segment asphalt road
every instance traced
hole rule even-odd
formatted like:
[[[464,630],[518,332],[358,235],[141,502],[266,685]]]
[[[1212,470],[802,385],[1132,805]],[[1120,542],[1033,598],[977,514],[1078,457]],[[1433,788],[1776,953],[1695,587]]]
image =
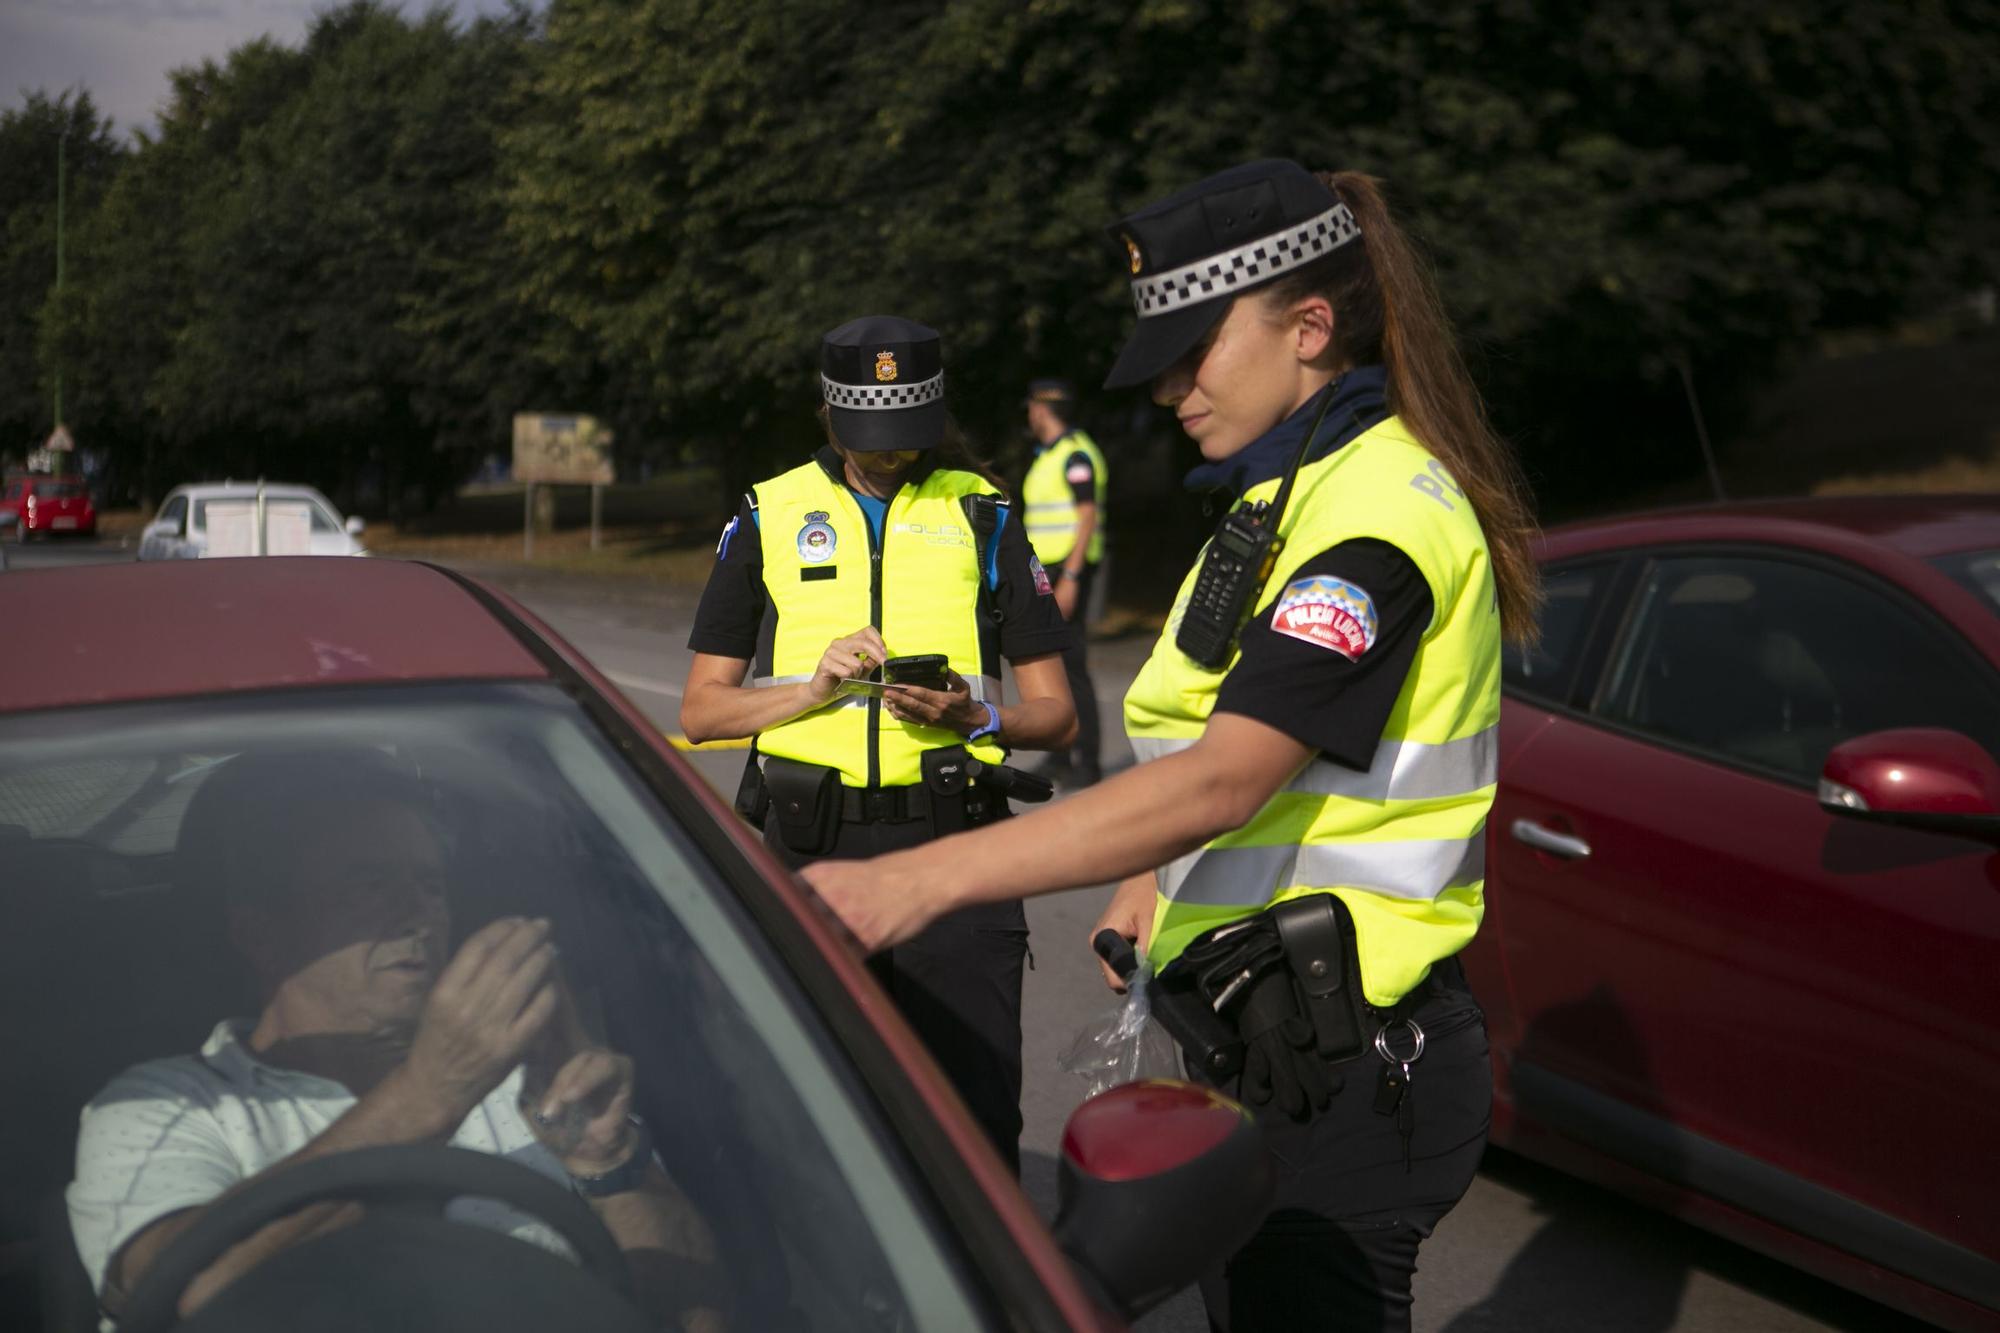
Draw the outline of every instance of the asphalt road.
[[[1900,1333],[1924,1327],[1840,1289],[1512,1155],[1495,1151],[1468,1195],[1424,1247],[1414,1326],[1421,1333]],[[678,731],[677,710],[689,657],[683,645],[696,594],[689,589],[630,580],[605,580],[499,565],[466,569],[506,590],[587,655],[668,733]],[[1034,963],[1025,996],[1024,1188],[1046,1216],[1055,1210],[1055,1162],[1063,1122],[1082,1097],[1083,1083],[1058,1068],[1059,1056],[1081,1026],[1111,1005],[1085,941],[1109,889],[1101,888],[1037,899],[1029,905]],[[1114,769],[1131,761],[1116,723],[1119,698],[1150,645],[1130,640],[1093,645],[1095,676],[1108,724],[1106,761]],[[131,553],[111,543],[39,542],[7,548],[12,570],[129,559]],[[1199,1333],[1207,1327],[1193,1293],[1186,1293],[1139,1324],[1144,1333]],[[732,794],[744,758],[740,750],[688,754],[702,776]]]

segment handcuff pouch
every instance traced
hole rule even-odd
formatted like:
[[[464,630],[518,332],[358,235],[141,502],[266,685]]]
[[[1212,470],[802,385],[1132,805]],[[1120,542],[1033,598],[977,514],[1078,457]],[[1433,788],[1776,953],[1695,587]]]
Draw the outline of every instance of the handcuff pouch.
[[[1352,917],[1344,903],[1333,893],[1317,892],[1295,899],[1268,910],[1277,931],[1289,968],[1314,1029],[1318,1053],[1336,1061],[1359,1053],[1366,1043],[1367,1021]]]
[[[813,856],[828,854],[835,845],[841,814],[841,787],[838,770],[767,755],[762,772],[771,814],[778,819],[780,839],[788,849],[800,855]]]
[[[757,750],[752,744],[733,804],[734,810],[759,830],[763,829],[771,801]]]

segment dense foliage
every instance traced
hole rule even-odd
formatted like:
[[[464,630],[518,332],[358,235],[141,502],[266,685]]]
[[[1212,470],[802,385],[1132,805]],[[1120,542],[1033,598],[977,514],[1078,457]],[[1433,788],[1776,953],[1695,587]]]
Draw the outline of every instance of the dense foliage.
[[[1431,251],[1497,412],[1546,491],[1573,497],[1695,466],[1680,374],[1685,368],[1719,416],[1813,331],[1879,323],[1995,282],[2000,172],[2000,3],[1990,0],[1716,6],[1692,0],[1321,0],[977,0],[743,5],[712,0],[566,0],[469,25],[360,0],[320,16],[301,49],[256,42],[178,76],[158,129],[123,152],[87,100],[35,97],[0,119],[0,278],[10,319],[0,330],[0,451],[45,429],[54,368],[65,370],[72,425],[149,490],[198,469],[277,470],[347,488],[377,482],[394,503],[432,496],[484,451],[504,452],[510,412],[557,406],[611,416],[633,456],[717,459],[733,482],[811,438],[815,334],[854,313],[888,309],[928,319],[946,332],[957,411],[987,443],[1014,438],[1020,384],[1042,372],[1094,381],[1129,316],[1117,254],[1101,230],[1118,211],[1237,159],[1272,154],[1379,174]],[[61,302],[51,292],[54,134],[70,123],[70,270]]]

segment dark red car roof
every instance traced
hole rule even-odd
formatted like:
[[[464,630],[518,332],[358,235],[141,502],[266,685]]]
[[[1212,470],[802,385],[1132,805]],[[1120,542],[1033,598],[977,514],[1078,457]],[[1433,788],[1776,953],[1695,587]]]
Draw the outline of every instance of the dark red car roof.
[[[1831,497],[1763,500],[1622,515],[1565,525],[1551,530],[1545,537],[1544,558],[1555,559],[1599,549],[1684,541],[1776,541],[1790,545],[1838,549],[1860,539],[1921,560],[1960,551],[2000,547],[2000,494]]]
[[[455,679],[546,678],[549,672],[457,582],[428,566],[383,558],[271,557],[91,566],[0,574],[0,624],[8,625],[11,650],[0,655],[0,712],[298,685]]]

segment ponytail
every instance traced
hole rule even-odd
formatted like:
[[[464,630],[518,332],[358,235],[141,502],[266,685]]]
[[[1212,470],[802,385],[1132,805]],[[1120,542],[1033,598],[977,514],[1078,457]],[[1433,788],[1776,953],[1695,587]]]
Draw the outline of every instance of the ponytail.
[[[1363,244],[1346,246],[1272,284],[1269,299],[1282,306],[1317,294],[1333,306],[1335,350],[1346,365],[1384,364],[1387,372],[1389,408],[1452,475],[1471,503],[1486,540],[1497,590],[1503,635],[1515,643],[1533,642],[1541,596],[1532,547],[1537,531],[1525,480],[1509,446],[1497,435],[1461,357],[1426,262],[1392,217],[1375,178],[1355,172],[1321,173],[1317,175],[1353,213]]]

